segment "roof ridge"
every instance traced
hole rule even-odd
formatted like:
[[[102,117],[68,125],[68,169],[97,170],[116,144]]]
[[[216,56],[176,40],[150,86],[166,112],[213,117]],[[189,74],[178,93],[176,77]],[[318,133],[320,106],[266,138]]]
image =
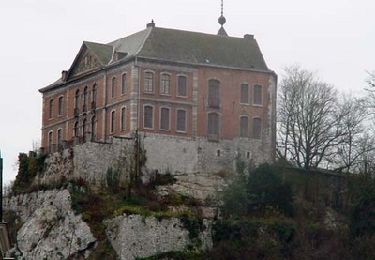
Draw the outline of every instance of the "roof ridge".
[[[154,27],[149,27],[145,29],[148,30],[148,31],[146,35],[142,41],[142,43],[141,43],[139,48],[138,49],[135,53],[135,55],[138,55],[143,48],[144,45],[146,41],[149,37],[151,33],[151,32]]]

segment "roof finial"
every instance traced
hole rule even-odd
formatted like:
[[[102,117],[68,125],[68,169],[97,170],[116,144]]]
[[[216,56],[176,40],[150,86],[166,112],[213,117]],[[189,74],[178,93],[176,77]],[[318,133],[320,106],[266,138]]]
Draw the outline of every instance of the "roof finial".
[[[224,28],[223,29],[223,25],[226,23],[226,19],[223,14],[223,0],[221,0],[221,15],[218,19],[218,23],[222,26],[221,27],[218,32],[218,35],[223,36],[228,36]]]

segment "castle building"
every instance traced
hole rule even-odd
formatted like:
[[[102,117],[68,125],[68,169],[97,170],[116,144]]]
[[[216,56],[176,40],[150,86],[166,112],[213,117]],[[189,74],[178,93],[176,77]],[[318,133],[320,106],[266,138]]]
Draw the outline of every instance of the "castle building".
[[[267,67],[257,42],[252,35],[246,34],[243,38],[229,37],[223,27],[226,19],[222,15],[219,19],[221,27],[217,35],[157,27],[153,21],[143,30],[131,35],[106,44],[85,41],[69,69],[62,72],[61,79],[39,90],[43,95],[42,136],[42,146],[45,151],[52,152],[59,148],[86,142],[108,142],[114,137],[130,137],[136,130],[154,140],[155,146],[149,149],[149,153],[178,153],[166,145],[161,140],[172,141],[171,148],[181,141],[198,144],[192,149],[200,156],[205,157],[205,147],[211,147],[209,156],[226,158],[229,164],[233,162],[233,158],[241,152],[244,159],[259,161],[272,161],[275,155],[276,105],[276,95],[277,75]]]

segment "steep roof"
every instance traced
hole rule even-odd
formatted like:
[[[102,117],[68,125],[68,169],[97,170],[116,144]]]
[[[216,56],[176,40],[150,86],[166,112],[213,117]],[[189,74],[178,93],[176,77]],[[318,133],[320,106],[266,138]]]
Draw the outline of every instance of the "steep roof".
[[[256,40],[250,35],[243,38],[229,37],[174,29],[170,29],[150,26],[144,30],[123,38],[118,39],[112,42],[105,44],[84,41],[83,45],[89,49],[98,57],[99,61],[104,67],[111,64],[113,51],[126,54],[124,57],[137,57],[196,65],[228,67],[234,68],[258,70],[263,71],[270,71],[267,66]],[[39,90],[42,92],[59,85],[63,83],[60,79],[59,81]],[[74,62],[70,69],[74,66]]]

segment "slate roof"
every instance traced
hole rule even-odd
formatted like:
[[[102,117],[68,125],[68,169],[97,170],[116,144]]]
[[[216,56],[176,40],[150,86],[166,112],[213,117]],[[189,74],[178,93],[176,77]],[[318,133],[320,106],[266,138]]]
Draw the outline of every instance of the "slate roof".
[[[127,37],[121,38],[107,44],[98,43],[85,41],[83,44],[87,46],[99,59],[103,66],[111,65],[113,51],[128,54],[124,57],[136,57],[196,65],[214,66],[257,70],[271,72],[266,65],[262,54],[256,40],[251,36],[244,38],[229,37],[188,31],[155,27],[149,27]],[[60,79],[56,82],[40,90],[42,92],[62,83]]]

